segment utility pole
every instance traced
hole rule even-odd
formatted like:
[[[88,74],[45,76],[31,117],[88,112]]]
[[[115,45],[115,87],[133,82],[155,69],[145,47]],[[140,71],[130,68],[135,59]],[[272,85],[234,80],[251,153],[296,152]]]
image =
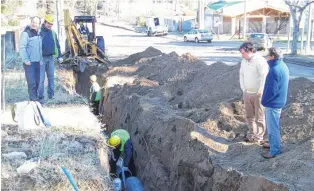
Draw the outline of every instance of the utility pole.
[[[0,115],[2,115],[4,113],[5,109],[5,80],[4,76],[5,68],[5,52],[6,54],[5,47],[5,38],[2,38],[1,41],[1,63],[0,80],[1,91],[0,96],[0,105],[1,111]],[[1,37],[3,33],[4,34],[3,36],[5,37],[6,32],[1,31]]]
[[[198,19],[199,29],[204,29],[204,7],[205,9],[204,4],[204,0],[199,0],[198,3]]]
[[[304,38],[305,28],[304,30],[305,26],[305,15],[304,15],[301,17],[300,26],[299,28],[301,28],[301,37],[300,48],[300,52],[302,53],[304,49]]]
[[[243,39],[247,38],[246,37],[247,23],[247,0],[245,0],[244,3],[244,16],[243,31]]]
[[[59,41],[63,36],[62,31],[63,31],[61,25],[60,27],[60,23],[63,19],[63,12],[64,0],[56,0],[56,4],[57,20],[57,25],[58,37]]]
[[[310,4],[309,6],[309,10],[308,25],[307,39],[306,50],[306,54],[309,54],[310,52],[311,46],[310,48],[312,32],[313,26],[311,25],[312,23],[312,12],[313,12],[312,8],[312,4]]]
[[[60,8],[59,4],[60,0],[56,0],[56,5],[57,19],[57,27],[58,35],[58,39],[60,39],[60,33],[59,20],[60,20],[59,15],[60,11],[59,8]]]
[[[291,29],[291,25],[293,21],[292,20],[291,14],[289,17],[288,32],[288,37],[287,48],[287,52],[291,51],[290,50],[290,43]]]

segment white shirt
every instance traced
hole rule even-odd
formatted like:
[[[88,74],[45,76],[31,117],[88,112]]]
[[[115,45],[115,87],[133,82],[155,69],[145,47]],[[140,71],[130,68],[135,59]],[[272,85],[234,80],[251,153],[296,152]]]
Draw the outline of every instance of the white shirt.
[[[240,85],[243,92],[245,91],[248,93],[263,93],[263,90],[265,82],[266,77],[268,73],[269,67],[267,62],[265,58],[264,59],[261,55],[255,54],[254,53],[250,60],[242,59],[241,63],[240,72]]]

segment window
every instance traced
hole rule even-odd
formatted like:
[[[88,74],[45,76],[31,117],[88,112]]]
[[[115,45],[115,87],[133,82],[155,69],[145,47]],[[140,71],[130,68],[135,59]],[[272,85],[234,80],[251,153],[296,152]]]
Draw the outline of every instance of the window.
[[[209,33],[209,31],[207,30],[200,30],[198,31],[202,34],[203,33]]]
[[[264,38],[264,34],[252,34],[251,33],[250,38]]]

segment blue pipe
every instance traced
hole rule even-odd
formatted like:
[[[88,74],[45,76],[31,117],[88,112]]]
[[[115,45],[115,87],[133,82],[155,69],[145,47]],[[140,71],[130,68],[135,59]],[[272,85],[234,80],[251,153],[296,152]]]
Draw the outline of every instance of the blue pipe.
[[[143,185],[141,183],[139,179],[133,176],[132,177],[128,177],[126,180],[126,190],[129,191],[144,191]]]
[[[78,187],[77,186],[74,181],[74,180],[71,175],[67,170],[65,167],[61,167],[61,168],[63,172],[64,173],[71,184],[75,191],[79,191]]]

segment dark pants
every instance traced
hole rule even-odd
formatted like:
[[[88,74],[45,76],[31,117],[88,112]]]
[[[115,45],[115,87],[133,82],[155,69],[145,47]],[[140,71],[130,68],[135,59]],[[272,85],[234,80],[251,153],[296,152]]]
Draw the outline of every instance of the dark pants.
[[[48,82],[48,87],[47,91],[48,97],[49,99],[53,98],[54,94],[54,75],[55,69],[54,62],[55,58],[53,56],[49,56],[47,57],[43,57],[43,68],[42,77],[43,79],[40,84],[39,91],[39,99],[44,99],[44,87],[45,73],[47,74]]]
[[[115,155],[112,157],[111,155],[109,163],[110,167],[110,174],[116,174],[117,170],[117,166],[116,164],[121,154],[121,151],[118,149],[114,149],[111,154]],[[133,153],[130,161],[128,165],[129,170],[131,171],[133,177],[134,176],[136,176],[136,171],[134,159],[133,155]],[[127,174],[126,173],[126,177],[132,176],[131,175]]]
[[[23,66],[24,66],[26,81],[27,79],[28,89],[29,99],[32,101],[38,101],[38,90],[41,79],[40,80],[40,75],[41,71],[43,68],[40,64],[39,62],[31,62],[31,65],[26,65],[24,62]]]
[[[91,102],[92,111],[94,115],[99,115],[99,105],[100,101],[93,101],[95,102]]]

